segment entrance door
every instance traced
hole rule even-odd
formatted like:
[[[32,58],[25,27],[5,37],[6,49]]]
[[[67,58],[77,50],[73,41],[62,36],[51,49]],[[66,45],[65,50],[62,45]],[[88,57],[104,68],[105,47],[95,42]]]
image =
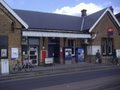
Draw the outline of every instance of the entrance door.
[[[29,59],[32,60],[32,64],[34,65],[38,65],[38,46],[30,46],[29,51]]]
[[[57,44],[49,44],[48,47],[48,57],[53,57],[54,59],[54,63],[59,63],[59,53],[60,55],[59,51],[60,53],[59,49],[59,45]]]
[[[60,61],[60,51],[59,38],[49,38],[48,49],[48,57],[53,57],[54,59],[54,63],[60,63],[59,59]]]

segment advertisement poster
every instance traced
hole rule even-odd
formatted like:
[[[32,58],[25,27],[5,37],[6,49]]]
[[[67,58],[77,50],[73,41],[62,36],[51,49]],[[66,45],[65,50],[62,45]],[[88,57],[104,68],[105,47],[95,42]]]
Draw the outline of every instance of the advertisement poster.
[[[18,48],[11,48],[11,58],[14,59],[18,59],[19,55],[19,53]]]
[[[65,51],[65,60],[72,60],[72,49],[70,48],[66,48]]]
[[[117,58],[120,58],[120,49],[118,49],[116,50]]]
[[[84,49],[82,48],[78,48],[77,53],[78,62],[83,62],[84,60]]]
[[[1,57],[7,57],[7,49],[1,49]]]

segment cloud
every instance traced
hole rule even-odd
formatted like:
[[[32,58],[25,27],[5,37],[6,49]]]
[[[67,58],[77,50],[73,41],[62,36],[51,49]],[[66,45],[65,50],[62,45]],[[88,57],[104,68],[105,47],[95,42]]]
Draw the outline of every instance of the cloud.
[[[114,14],[120,13],[120,7],[113,7],[114,9]]]
[[[112,6],[114,10],[114,14],[116,14],[120,12],[120,7],[115,5],[115,2],[113,1],[106,0],[106,2],[104,2],[102,6],[105,7],[107,7]],[[117,2],[116,1],[116,3],[117,3]]]
[[[60,8],[57,9],[53,12],[55,13],[68,15],[79,16],[81,16],[81,11],[82,9],[86,9],[87,11],[88,16],[89,14],[93,13],[102,9],[102,7],[93,3],[81,3],[73,7],[67,6]]]

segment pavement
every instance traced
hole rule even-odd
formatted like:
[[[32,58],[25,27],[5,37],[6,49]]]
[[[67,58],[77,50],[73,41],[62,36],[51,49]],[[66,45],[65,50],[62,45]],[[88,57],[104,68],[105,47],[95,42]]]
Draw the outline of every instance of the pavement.
[[[64,74],[75,73],[79,72],[83,73],[84,72],[88,72],[100,70],[106,70],[119,68],[120,70],[120,66],[118,66],[110,64],[95,64],[83,62],[75,64],[58,64],[43,66],[38,66],[34,67],[32,71],[30,72],[25,72],[24,70],[20,72],[16,73],[12,72],[9,74],[4,75],[0,74],[0,82],[3,81],[19,80],[23,79],[32,78],[38,77],[51,76]]]

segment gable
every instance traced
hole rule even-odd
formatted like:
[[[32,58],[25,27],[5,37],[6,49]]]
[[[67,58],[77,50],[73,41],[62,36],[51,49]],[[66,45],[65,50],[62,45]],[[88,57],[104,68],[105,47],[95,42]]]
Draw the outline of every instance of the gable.
[[[110,9],[111,8],[107,8],[106,10],[100,17],[96,22],[90,29],[89,32],[93,32],[92,31],[100,21],[106,14],[106,13],[110,13],[109,14],[111,17],[115,25],[116,24],[120,29],[120,23],[119,22],[114,15]]]
[[[15,20],[17,20],[26,28],[28,28],[28,25],[15,13],[3,0],[0,0],[0,3],[11,15],[17,19]]]
[[[120,36],[119,35],[119,29],[117,24],[112,17],[108,11],[99,22],[100,23],[97,23],[96,27],[93,29],[91,33],[93,33],[93,31],[96,35],[96,39],[99,39],[103,37],[108,37],[108,35],[107,31],[110,27],[111,28],[114,30],[113,33],[112,37]],[[98,40],[96,41],[101,41],[99,40]]]
[[[103,9],[97,12],[90,15],[84,17],[84,21],[83,30],[87,30],[88,31],[96,22],[101,16],[105,11],[106,9],[107,8]]]

